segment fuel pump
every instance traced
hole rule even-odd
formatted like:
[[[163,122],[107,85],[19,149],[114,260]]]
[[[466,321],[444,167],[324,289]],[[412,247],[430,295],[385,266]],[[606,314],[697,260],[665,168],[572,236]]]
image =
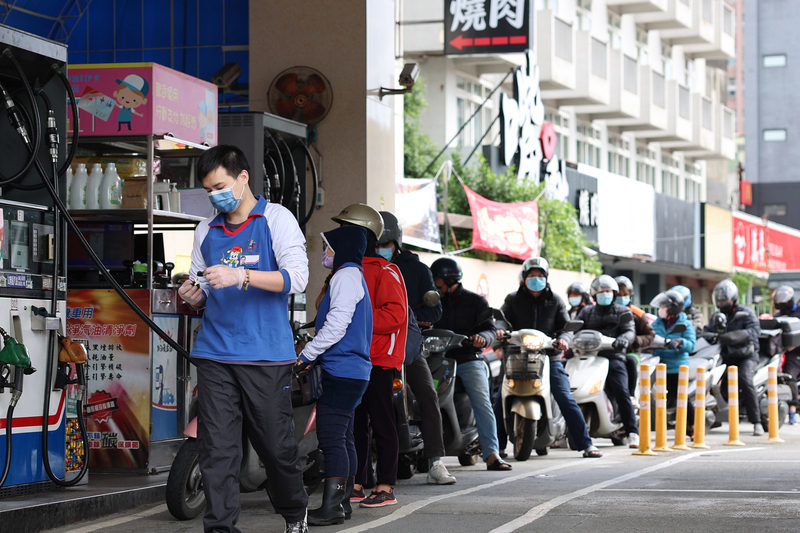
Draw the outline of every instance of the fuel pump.
[[[4,391],[6,388],[11,389],[12,393],[6,416],[6,455],[2,475],[0,479],[0,487],[4,486],[10,471],[13,443],[13,413],[23,391],[23,381],[24,375],[30,375],[37,370],[31,366],[31,361],[26,347],[8,335],[6,331],[0,328],[0,334],[3,339],[4,345],[0,353],[0,391]],[[12,366],[14,370],[13,380],[10,379]]]

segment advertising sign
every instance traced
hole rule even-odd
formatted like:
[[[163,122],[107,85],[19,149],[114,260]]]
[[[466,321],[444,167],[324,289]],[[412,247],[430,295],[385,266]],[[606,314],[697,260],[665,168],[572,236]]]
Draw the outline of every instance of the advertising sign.
[[[411,179],[401,178],[396,181],[395,210],[403,231],[403,242],[409,244],[442,253],[437,210],[436,182],[433,178],[419,179]]]
[[[733,268],[765,273],[773,272],[800,271],[800,232],[791,228],[774,223],[765,224],[762,219],[738,212],[733,212]]]
[[[146,469],[148,464],[150,416],[151,408],[148,398],[150,391],[150,336],[148,327],[122,300],[112,289],[74,289],[67,292],[67,337],[88,343],[88,388],[85,409],[90,448],[90,468]],[[150,309],[150,291],[141,289],[125,291],[141,309]]]
[[[519,259],[526,259],[539,254],[538,205],[536,201],[510,204],[494,202],[482,197],[464,185],[473,221],[473,234],[472,247],[478,249],[506,255]]]
[[[690,267],[699,266],[699,257],[695,258],[695,251],[699,252],[699,243],[700,235],[695,226],[695,203],[686,202],[664,194],[657,193],[655,197],[656,229],[656,260]]]
[[[532,39],[532,15],[531,2],[527,0],[445,0],[445,54],[452,55],[487,53],[495,54],[521,52],[531,47]]]
[[[100,135],[104,136],[127,135],[165,134],[170,133],[176,138],[200,144],[205,143],[211,146],[217,145],[217,86],[154,63],[131,63],[127,64],[100,64],[70,65],[68,77],[77,98],[80,118],[79,129],[82,136]],[[72,121],[70,107],[69,116]]]

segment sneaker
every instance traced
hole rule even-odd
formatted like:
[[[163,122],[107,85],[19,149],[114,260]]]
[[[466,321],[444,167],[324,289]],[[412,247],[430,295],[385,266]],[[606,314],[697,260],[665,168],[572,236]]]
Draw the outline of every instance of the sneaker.
[[[392,489],[389,492],[383,491],[378,492],[373,490],[370,496],[362,501],[361,500],[360,507],[369,508],[375,508],[398,504]]]
[[[790,411],[789,414],[789,418],[788,423],[791,425],[795,425],[798,423],[797,418],[797,413],[794,411]]]
[[[363,487],[362,488],[357,490],[353,489],[350,499],[350,502],[360,502],[366,499],[365,493]]]
[[[285,531],[284,533],[309,533],[307,522],[307,512],[306,517],[301,521],[292,523],[286,522]]]
[[[435,461],[429,469],[427,476],[427,484],[435,484],[444,485],[456,483],[456,478],[450,474],[444,464],[440,461]]]
[[[639,435],[637,434],[631,433],[628,437],[628,443],[630,448],[639,448]]]
[[[763,436],[764,432],[761,424],[759,423],[755,423],[754,426],[753,432],[753,436]]]

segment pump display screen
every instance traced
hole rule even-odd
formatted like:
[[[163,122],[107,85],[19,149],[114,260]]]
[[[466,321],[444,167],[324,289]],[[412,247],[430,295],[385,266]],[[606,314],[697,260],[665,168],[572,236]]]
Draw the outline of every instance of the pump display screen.
[[[29,224],[25,222],[11,221],[10,226],[10,256],[11,268],[19,270],[27,270],[29,266],[30,251],[29,244]]]

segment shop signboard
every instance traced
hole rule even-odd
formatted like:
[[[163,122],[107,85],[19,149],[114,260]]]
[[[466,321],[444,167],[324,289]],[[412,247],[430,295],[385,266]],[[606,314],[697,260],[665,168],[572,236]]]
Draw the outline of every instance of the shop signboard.
[[[445,55],[481,54],[499,54],[522,52],[531,47],[532,40],[533,14],[530,0],[445,0],[444,7]]]
[[[695,216],[695,207],[699,204],[683,201],[668,195],[657,193],[655,197],[655,209],[656,223],[655,227],[656,245],[656,260],[692,268],[700,268],[700,258],[696,256],[699,251],[699,231],[696,231]]]
[[[465,185],[464,189],[470,206],[473,224],[473,234],[472,247],[478,249],[506,255],[523,260],[539,254],[538,205],[536,201],[520,203],[504,203],[494,202],[480,196]]]
[[[598,228],[600,204],[597,181],[596,177],[578,172],[574,166],[567,164],[564,169],[564,173],[568,186],[569,191],[568,202],[576,208],[579,224],[586,238],[592,243],[598,243]]]
[[[178,419],[177,402],[178,389],[177,370],[180,361],[176,350],[154,332],[151,332],[153,361],[152,368],[152,387],[151,394],[152,410],[151,414],[152,424],[152,432],[151,437],[152,441],[178,437],[178,430],[177,423]],[[155,315],[152,320],[176,342],[180,317],[175,315]]]
[[[702,265],[704,269],[727,273],[731,272],[733,257],[731,245],[732,239],[732,214],[730,210],[709,204],[703,204],[702,215],[702,245],[703,258]]]
[[[398,178],[395,185],[395,211],[403,231],[403,243],[442,253],[439,230],[436,188],[436,180],[431,178],[421,179]]]
[[[800,271],[800,231],[775,223],[766,223],[763,219],[735,211],[732,215],[733,227],[733,269],[762,273]]]
[[[158,135],[170,134],[176,138],[194,143],[212,146],[217,145],[217,87],[210,83],[154,63],[130,63],[126,64],[96,64],[70,65],[68,79],[78,100],[80,136],[124,136],[153,134]],[[68,107],[69,120],[72,121],[72,109]]]
[[[150,336],[148,327],[122,300],[112,289],[70,289],[67,296],[67,337],[87,343],[88,355],[87,367],[88,377],[85,409],[90,451],[90,468],[143,469],[148,468],[151,412],[149,399],[151,378],[150,365]],[[125,291],[141,309],[150,309],[150,292],[143,289]]]

